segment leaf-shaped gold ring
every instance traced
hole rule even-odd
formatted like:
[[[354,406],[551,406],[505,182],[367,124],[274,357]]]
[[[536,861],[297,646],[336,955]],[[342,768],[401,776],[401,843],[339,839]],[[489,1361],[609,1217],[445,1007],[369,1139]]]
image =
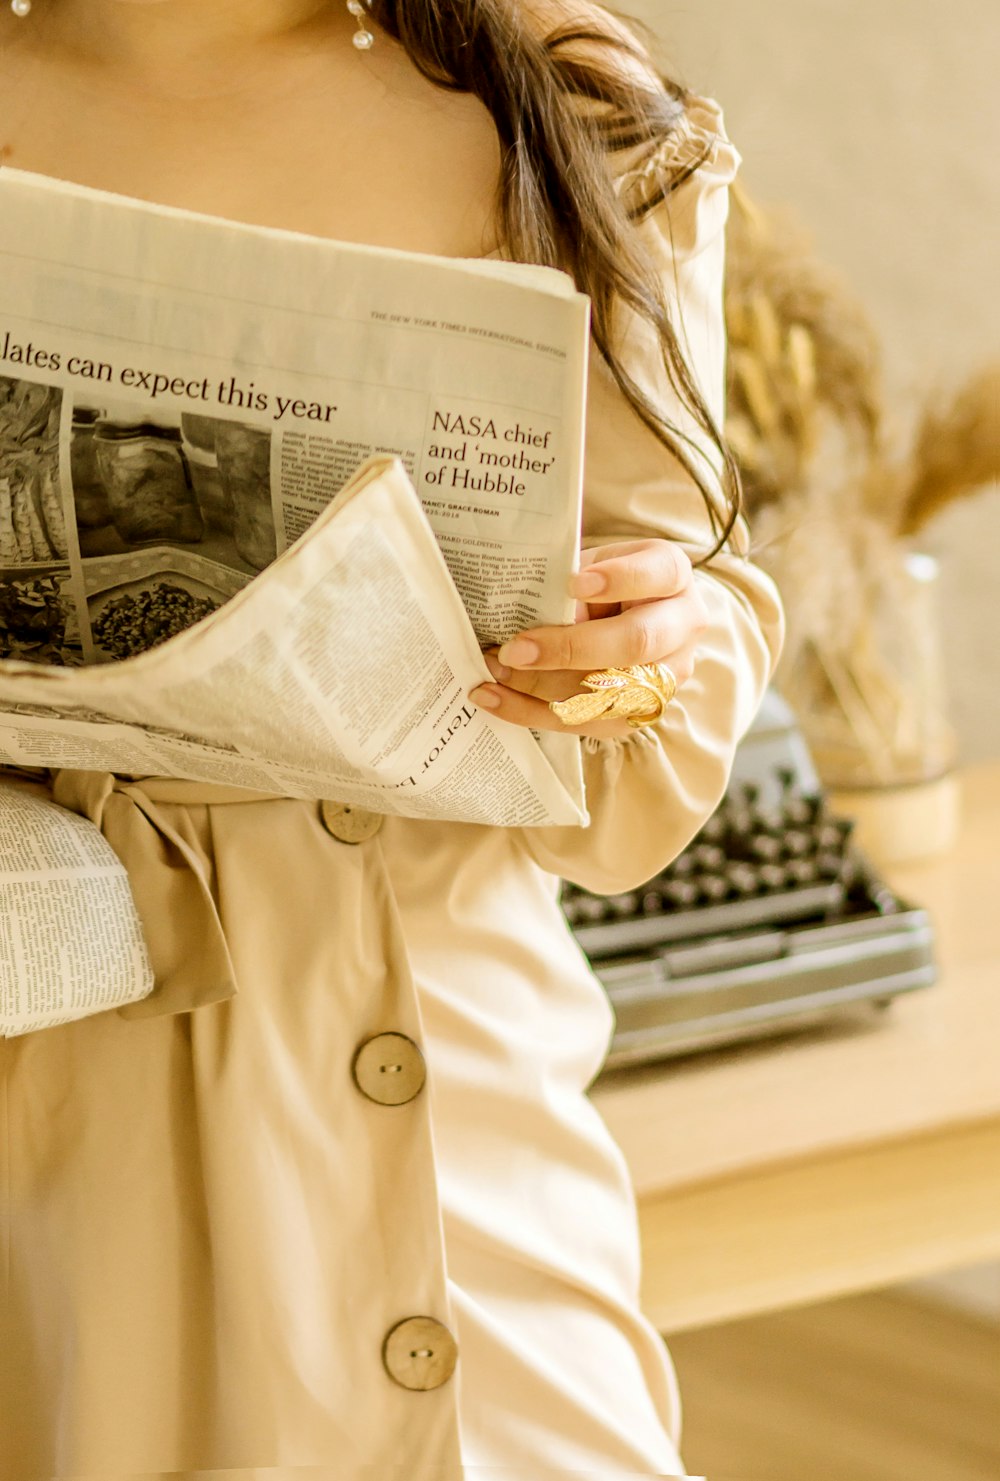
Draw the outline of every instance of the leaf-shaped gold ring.
[[[597,719],[625,718],[631,727],[638,728],[652,724],[661,717],[666,706],[673,698],[677,689],[676,678],[665,663],[635,665],[625,668],[609,668],[586,675],[581,682],[591,692],[578,694],[561,701],[551,701],[548,706],[561,722],[568,725],[583,725]]]

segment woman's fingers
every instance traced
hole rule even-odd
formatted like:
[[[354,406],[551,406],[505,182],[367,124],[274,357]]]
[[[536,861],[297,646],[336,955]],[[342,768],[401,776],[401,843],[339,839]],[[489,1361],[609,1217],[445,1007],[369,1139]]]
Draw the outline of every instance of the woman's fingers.
[[[564,699],[581,692],[584,673],[570,670],[513,670],[501,664],[492,650],[483,654],[494,680],[504,687],[546,701]],[[695,643],[691,641],[661,660],[666,663],[675,677],[679,688],[690,678],[694,668]]]
[[[505,688],[547,702],[556,699],[563,699],[579,690],[581,674],[561,671],[525,671],[513,670],[501,664],[493,652],[485,652],[484,659],[495,680]]]
[[[592,671],[665,661],[681,687],[693,673],[697,638],[707,625],[708,614],[686,553],[677,545],[659,538],[594,547],[584,552],[584,566],[571,584],[581,618],[573,624],[532,629],[484,655],[495,683],[481,685],[470,694],[473,701],[503,720],[531,728],[598,737],[621,737],[632,732],[626,720],[598,720],[575,727],[566,726],[549,710],[549,702],[583,692],[582,679]]]
[[[680,595],[661,600],[642,602],[613,615],[568,625],[533,629],[504,644],[499,651],[499,661],[513,670],[573,670],[583,673],[607,667],[622,667],[666,659],[705,629],[709,615],[698,590],[693,584]]]
[[[512,671],[499,664],[494,654],[487,652],[484,657],[497,682],[480,686],[471,692],[470,697],[474,702],[502,719],[534,728],[542,728],[576,734],[599,736],[620,736],[631,732],[625,721],[608,722],[598,721],[577,727],[564,726],[548,709],[548,702],[584,692],[582,674],[574,672],[538,672]],[[679,688],[691,678],[695,664],[696,644],[693,640],[664,659],[676,680]]]
[[[586,550],[582,554],[581,571],[571,580],[571,594],[590,604],[603,605],[667,598],[681,594],[691,585],[692,567],[688,557],[681,547],[668,541],[657,539],[639,541]]]
[[[535,730],[546,730],[586,736],[612,738],[625,736],[634,732],[625,720],[597,721],[576,727],[564,725],[550,710],[547,701],[498,684],[483,684],[470,693],[472,701],[504,721]]]

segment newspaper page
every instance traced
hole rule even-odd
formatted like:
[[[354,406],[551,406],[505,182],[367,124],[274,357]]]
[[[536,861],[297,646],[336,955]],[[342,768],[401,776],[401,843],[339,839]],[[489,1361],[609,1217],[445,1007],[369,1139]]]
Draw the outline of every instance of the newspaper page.
[[[573,620],[567,582],[578,556],[589,303],[560,272],[493,261],[461,261],[355,246],[197,216],[3,168],[0,180],[0,658],[54,667],[116,666],[223,608],[304,535],[356,470],[374,456],[397,458],[407,472],[482,648],[533,624]],[[115,735],[104,725],[100,764],[115,771],[164,774],[165,736]],[[0,724],[0,761],[65,765],[41,743],[54,727]],[[529,739],[560,775],[582,819],[579,747],[574,738],[545,733]],[[370,643],[357,609],[346,626],[326,635],[332,653]],[[233,771],[234,785],[260,786],[264,777]],[[395,705],[407,682],[401,674],[382,702]],[[99,764],[81,737],[78,765]],[[177,745],[167,775],[186,775]],[[189,707],[182,735],[202,734]],[[288,767],[288,785],[303,771],[297,760]],[[499,722],[475,730],[497,737]]]
[[[64,1023],[146,997],[153,989],[153,976],[125,869],[94,824],[46,801],[0,783],[0,1009],[0,1038]]]
[[[399,459],[372,459],[296,543],[231,600],[164,643],[118,662],[79,667],[0,662],[0,746],[11,763],[194,778],[292,797],[333,798],[377,811],[522,826],[586,822],[579,792],[560,778],[529,731],[500,722],[467,700],[469,690],[489,678],[478,640],[411,482]]]

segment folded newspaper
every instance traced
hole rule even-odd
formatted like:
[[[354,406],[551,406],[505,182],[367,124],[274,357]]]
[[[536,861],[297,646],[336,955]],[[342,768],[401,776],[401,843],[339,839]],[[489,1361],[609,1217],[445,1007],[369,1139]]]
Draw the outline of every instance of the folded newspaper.
[[[480,651],[531,624],[572,620],[567,578],[577,562],[589,303],[560,272],[495,261],[461,261],[348,245],[203,217],[0,169],[0,762],[205,780],[304,798],[330,797],[387,812],[510,825],[586,823],[577,740],[509,727],[468,703],[467,691],[489,676]]]
[[[568,582],[578,556],[589,303],[562,273],[492,260],[458,261],[344,244],[202,217],[0,167],[0,767],[59,768],[206,781],[301,798],[329,798],[387,813],[522,826],[587,823],[578,740],[506,726],[468,702],[468,691],[488,677],[481,650],[533,624],[572,621]],[[124,868],[92,823],[7,785],[0,785],[0,1036],[65,1022],[149,995],[153,977]]]
[[[0,787],[0,1039],[71,1021],[146,998],[156,985],[126,870],[98,829],[89,820],[5,784]]]

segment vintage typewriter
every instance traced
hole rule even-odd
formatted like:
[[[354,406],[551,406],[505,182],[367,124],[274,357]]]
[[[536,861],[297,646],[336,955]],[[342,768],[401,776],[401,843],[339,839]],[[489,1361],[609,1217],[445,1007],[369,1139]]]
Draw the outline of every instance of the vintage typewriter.
[[[728,792],[718,810],[669,868],[638,889],[605,898],[564,882],[561,899],[566,918],[612,1000],[618,1024],[605,1067],[606,1071],[814,1024],[830,1016],[884,1009],[895,995],[934,983],[932,928],[926,912],[902,901],[878,877],[851,841],[852,823],[830,813],[806,747],[787,704],[772,690],[738,752]]]

